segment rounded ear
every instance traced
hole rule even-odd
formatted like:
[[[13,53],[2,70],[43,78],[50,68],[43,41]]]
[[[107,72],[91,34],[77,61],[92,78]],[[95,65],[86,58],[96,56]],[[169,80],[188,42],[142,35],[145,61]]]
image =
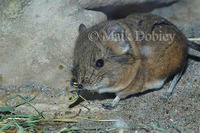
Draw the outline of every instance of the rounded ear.
[[[129,35],[128,31],[127,31],[125,26],[122,25],[124,24],[114,23],[110,25],[105,29],[104,36],[104,40],[105,38],[109,47],[109,44],[111,48],[118,53],[124,54],[125,53],[129,51],[131,43],[130,45],[130,41],[132,40],[129,39]]]
[[[79,32],[81,32],[87,29],[85,25],[84,24],[80,24],[79,27]]]

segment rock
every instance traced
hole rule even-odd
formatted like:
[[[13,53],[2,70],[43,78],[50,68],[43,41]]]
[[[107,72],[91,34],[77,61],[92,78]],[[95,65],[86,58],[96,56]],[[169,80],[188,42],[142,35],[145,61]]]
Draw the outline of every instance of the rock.
[[[73,49],[76,38],[78,34],[78,26],[82,23],[86,24],[89,27],[98,23],[102,21],[106,20],[106,16],[102,12],[89,11],[82,9],[76,1],[71,1],[59,0],[55,1],[51,0],[50,1],[40,0],[28,0],[30,1],[22,0],[15,1],[1,1],[0,34],[0,86],[6,86],[17,85],[22,84],[26,82],[37,82],[56,88],[66,87],[66,81],[70,79],[70,69],[72,65],[72,61]]]
[[[197,24],[200,23],[200,1],[198,0],[194,0],[190,1],[186,0],[181,0],[173,5],[168,7],[157,9],[151,13],[153,13],[162,16],[174,23],[175,25],[180,26],[188,26],[193,24]]]
[[[109,20],[110,19],[117,19],[124,18],[130,14],[135,13],[145,13],[153,11],[154,9],[164,7],[169,6],[175,3],[180,0],[111,0],[104,2],[106,1],[100,0],[79,0],[80,6],[84,8],[102,12],[106,14]]]
[[[179,0],[158,0],[160,1],[156,0],[111,0],[107,1],[101,0],[79,0],[79,2],[82,8],[90,8],[88,9],[97,8],[108,6],[121,6],[125,5],[136,4],[136,5],[138,4],[153,3],[159,3],[166,4],[177,1]]]

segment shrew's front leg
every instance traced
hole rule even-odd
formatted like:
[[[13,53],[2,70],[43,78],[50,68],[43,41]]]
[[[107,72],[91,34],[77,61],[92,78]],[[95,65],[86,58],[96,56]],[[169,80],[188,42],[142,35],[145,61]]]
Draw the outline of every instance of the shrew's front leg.
[[[105,103],[101,105],[106,109],[112,110],[113,109],[117,106],[120,100],[120,97],[118,96],[116,96],[114,100],[110,103]]]

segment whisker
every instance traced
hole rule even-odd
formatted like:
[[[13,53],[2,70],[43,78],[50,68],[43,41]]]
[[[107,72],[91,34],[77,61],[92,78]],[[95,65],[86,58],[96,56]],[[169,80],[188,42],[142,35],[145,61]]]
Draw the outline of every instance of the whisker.
[[[60,61],[61,62],[63,66],[64,66],[66,67],[62,70],[67,71],[71,71],[73,67],[73,63],[70,63],[69,59],[67,62],[67,63],[60,59],[61,58],[56,56],[52,54],[50,55],[55,58],[55,59]],[[59,47],[55,46],[55,49],[61,53],[63,57],[64,56],[66,59],[70,58],[66,56],[62,51],[62,49],[58,49],[58,48]],[[66,69],[67,66],[68,69]],[[57,44],[53,44],[55,45]]]
[[[100,83],[98,82],[102,80],[102,77],[100,77],[96,80],[99,81],[94,84],[92,82],[93,85],[91,86],[96,86],[97,89],[99,89],[100,85],[97,86],[98,83]],[[94,81],[95,83],[95,80]]]
[[[72,70],[73,66],[72,64],[68,62],[68,63],[65,62],[57,57],[53,55],[51,56],[55,58],[55,59],[60,61],[61,62],[60,67],[62,65],[64,67],[61,69],[67,72]],[[75,69],[75,71],[76,71],[76,70]]]
[[[94,74],[95,70],[94,69],[90,77],[88,82],[90,82],[92,78],[92,77]]]

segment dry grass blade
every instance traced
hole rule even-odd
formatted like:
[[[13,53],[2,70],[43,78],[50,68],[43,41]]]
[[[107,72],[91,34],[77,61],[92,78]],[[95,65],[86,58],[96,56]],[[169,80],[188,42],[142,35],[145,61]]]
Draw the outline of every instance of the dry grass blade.
[[[189,41],[200,41],[200,38],[188,38]]]
[[[10,97],[6,100],[6,102],[13,99],[17,97],[19,97],[24,100],[25,101],[23,101],[20,103],[14,106],[17,107],[21,105],[26,104],[26,103],[33,108],[34,108],[34,109],[37,113],[41,113],[29,102],[35,99],[35,96],[31,98],[26,98],[18,94],[17,94],[15,95],[14,95]],[[44,118],[43,115],[42,117]]]
[[[39,119],[38,122],[77,122],[77,120],[75,119]]]
[[[91,119],[78,116],[75,118],[79,119],[91,121],[102,122],[115,122],[119,120],[113,120],[115,119],[111,120],[105,120],[95,119]]]

